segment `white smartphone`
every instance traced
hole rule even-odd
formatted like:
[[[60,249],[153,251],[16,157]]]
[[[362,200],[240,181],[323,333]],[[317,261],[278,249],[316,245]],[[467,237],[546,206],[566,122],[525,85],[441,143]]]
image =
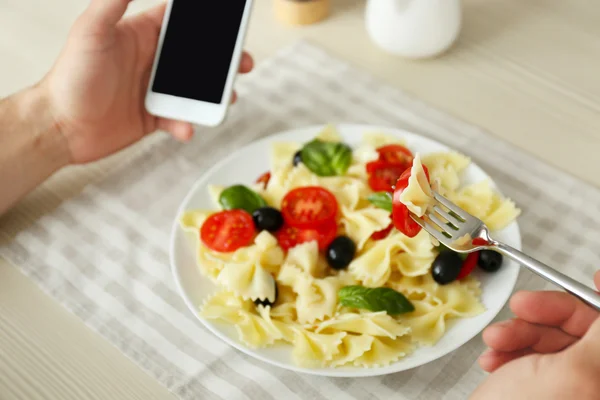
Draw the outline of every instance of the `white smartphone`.
[[[145,101],[145,106],[149,113],[153,115],[208,126],[217,126],[224,121],[230,103],[235,79],[240,63],[253,0],[169,0],[163,22]]]

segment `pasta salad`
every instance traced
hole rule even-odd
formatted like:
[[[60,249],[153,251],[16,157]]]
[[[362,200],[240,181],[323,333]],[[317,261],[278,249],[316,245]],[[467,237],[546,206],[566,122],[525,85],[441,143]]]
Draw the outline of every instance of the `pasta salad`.
[[[461,174],[470,164],[470,158],[453,151],[425,154],[413,153],[401,139],[379,132],[366,132],[356,149],[346,145],[334,126],[327,126],[306,143],[278,142],[271,144],[268,170],[254,182],[223,186],[215,182],[208,189],[214,202],[214,209],[189,209],[180,216],[181,227],[189,233],[195,245],[198,269],[220,288],[200,306],[200,313],[204,318],[235,326],[240,342],[251,348],[285,345],[290,346],[294,363],[311,368],[348,366],[371,367],[387,365],[408,355],[420,346],[433,346],[444,334],[449,319],[474,317],[485,311],[480,299],[480,283],[471,272],[476,268],[492,273],[502,267],[502,258],[498,253],[482,251],[464,256],[453,252],[437,243],[411,219],[410,214],[423,215],[431,201],[431,187],[485,222],[492,231],[501,230],[516,219],[520,212],[512,200],[501,197],[487,180],[467,185],[461,185]]]

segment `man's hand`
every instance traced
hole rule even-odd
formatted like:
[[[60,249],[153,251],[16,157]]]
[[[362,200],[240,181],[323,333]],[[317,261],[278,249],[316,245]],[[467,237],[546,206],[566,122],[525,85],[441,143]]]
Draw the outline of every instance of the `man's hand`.
[[[53,68],[39,83],[0,101],[0,207],[0,216],[29,192],[58,170],[71,163],[84,163],[94,161],[117,152],[158,129],[169,131],[175,138],[184,141],[192,137],[193,131],[192,124],[153,117],[145,110],[144,101],[165,10],[165,6],[159,6],[139,15],[122,19],[131,0],[91,0],[89,7],[73,25],[67,43]],[[244,54],[240,67],[240,72],[249,72],[254,64],[249,54]]]
[[[93,161],[109,155],[131,144],[157,129],[166,130],[179,140],[188,140],[193,134],[192,124],[153,117],[145,110],[144,101],[165,9],[164,4],[139,15],[122,19],[131,0],[92,0],[90,5],[73,26],[66,45],[56,64],[40,85],[47,93],[53,116],[59,129],[66,139],[72,163],[83,163]],[[244,54],[240,67],[241,72],[251,71],[253,62],[249,54]]]
[[[495,324],[484,330],[483,339],[490,349],[481,356],[479,362],[483,369],[493,373],[474,393],[472,399],[547,399],[600,399],[600,320],[598,313],[569,294],[560,292],[520,292],[511,299],[510,306],[517,318]],[[600,271],[595,276],[596,287],[600,290]]]

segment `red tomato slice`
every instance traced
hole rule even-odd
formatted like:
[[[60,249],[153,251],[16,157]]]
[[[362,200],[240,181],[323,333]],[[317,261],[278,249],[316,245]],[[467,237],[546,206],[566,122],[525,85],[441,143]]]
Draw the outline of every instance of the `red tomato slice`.
[[[375,240],[379,240],[383,239],[387,237],[391,231],[393,227],[393,223],[389,223],[391,224],[386,228],[382,230],[375,232],[371,235],[371,239]]]
[[[337,234],[337,224],[334,222],[329,222],[316,229],[306,228],[305,229],[294,227],[286,224],[276,233],[279,245],[286,251],[302,243],[313,241],[317,241],[320,250],[325,250],[335,238]]]
[[[338,204],[334,195],[326,189],[316,186],[308,186],[294,189],[287,193],[282,202],[281,210],[284,220],[288,225],[299,228],[316,228],[328,222],[335,221],[338,210]]]
[[[415,237],[419,233],[422,228],[411,218],[410,213],[407,207],[401,203],[397,203],[393,202],[392,209],[392,220],[395,228],[404,234],[409,237]]]
[[[459,274],[457,277],[458,280],[462,279],[466,277],[474,270],[478,263],[479,256],[479,252],[474,252],[469,254],[465,260],[466,261],[464,261]]]
[[[379,159],[386,162],[395,164],[399,164],[403,165],[407,167],[411,165],[414,158],[412,152],[404,146],[394,144],[378,147],[377,151],[379,154]]]
[[[269,182],[271,177],[271,173],[270,172],[266,172],[259,176],[259,177],[256,181],[256,183],[262,183],[264,188],[266,188]]]
[[[408,182],[411,175],[411,170],[410,167],[402,173],[395,186],[392,198],[392,219],[394,226],[408,237],[414,237],[419,233],[422,228],[413,220],[407,207],[399,201],[400,196],[404,189],[408,186]],[[430,179],[429,173],[427,167],[423,165],[424,171],[428,180]]]
[[[390,192],[394,191],[393,186],[397,181],[400,176],[405,170],[405,166],[397,164],[391,164],[384,161],[375,161],[367,164],[366,168],[368,173],[370,174],[368,181],[370,188],[374,191],[385,191]]]
[[[489,242],[482,238],[476,238],[472,240],[472,244],[476,246],[485,246],[490,244]]]
[[[234,210],[228,210],[219,212],[210,216],[203,224],[200,230],[201,239],[204,244],[211,249],[218,252],[232,252],[242,247],[248,246],[253,240],[255,233],[254,223],[251,215],[243,210],[238,209]]]

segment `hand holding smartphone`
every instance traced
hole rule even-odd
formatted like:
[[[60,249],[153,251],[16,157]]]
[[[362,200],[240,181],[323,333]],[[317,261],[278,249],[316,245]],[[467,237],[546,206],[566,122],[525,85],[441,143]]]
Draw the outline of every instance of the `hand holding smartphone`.
[[[235,79],[240,63],[253,0],[169,0],[162,27],[145,101],[146,108],[150,114],[161,117],[189,122],[200,125],[216,126],[223,122],[230,103]]]

